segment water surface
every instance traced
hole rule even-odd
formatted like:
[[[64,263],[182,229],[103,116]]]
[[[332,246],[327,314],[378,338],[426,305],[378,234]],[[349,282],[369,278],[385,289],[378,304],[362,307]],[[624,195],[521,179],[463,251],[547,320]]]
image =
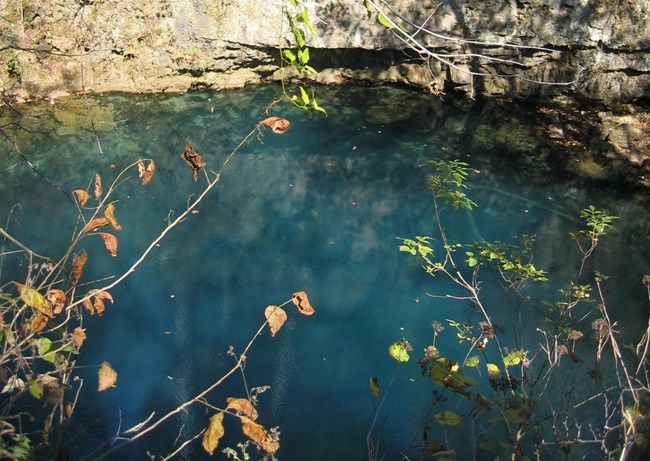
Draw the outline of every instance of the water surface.
[[[444,210],[444,227],[454,241],[468,242],[480,239],[510,241],[515,234],[538,234],[536,265],[550,271],[554,280],[567,281],[575,273],[576,247],[566,236],[579,227],[578,211],[591,204],[620,217],[615,234],[605,240],[596,261],[609,274],[609,303],[622,328],[637,336],[647,321],[647,295],[640,281],[650,265],[646,200],[597,177],[584,178],[569,167],[571,152],[545,138],[531,112],[515,105],[467,105],[394,88],[322,88],[320,97],[330,116],[310,118],[283,103],[273,107],[271,113],[291,120],[291,129],[279,137],[266,130],[252,137],[226,166],[220,184],[180,226],[167,236],[130,278],[110,292],[115,300],[102,317],[85,317],[87,339],[78,363],[84,383],[65,444],[74,459],[100,456],[110,448],[92,452],[119,431],[178,406],[211,384],[235,362],[227,351],[241,352],[264,320],[265,306],[285,302],[295,291],[306,290],[317,313],[305,318],[289,307],[289,321],[273,339],[266,331],[251,349],[246,367],[246,386],[271,386],[259,396],[260,423],[281,428],[280,460],[367,460],[366,438],[378,402],[371,398],[367,381],[375,375],[386,387],[397,367],[385,352],[390,343],[406,337],[415,348],[413,360],[399,369],[379,420],[382,454],[397,460],[402,452],[417,460],[422,429],[436,384],[422,377],[416,359],[432,338],[431,322],[467,316],[467,304],[430,297],[456,290],[441,278],[427,277],[417,261],[397,251],[398,237],[434,234],[436,229],[424,160],[461,158],[478,171],[470,176],[471,196],[480,206],[472,213]],[[196,184],[179,155],[190,142],[214,172],[256,123],[279,92],[275,86],[228,92],[148,96],[115,95],[57,102],[40,116],[22,121],[32,133],[18,132],[20,153],[3,141],[0,222],[35,252],[56,256],[64,252],[74,228],[76,209],[68,197],[71,190],[88,187],[97,171],[107,186],[122,168],[142,157],[156,160],[154,180],[144,188],[136,178],[120,184],[114,199],[120,224],[118,257],[108,255],[99,238],[89,237],[80,244],[91,255],[84,281],[100,280],[125,271],[147,246],[206,184],[201,174]],[[106,455],[106,459],[146,459],[146,453],[165,456],[207,424],[213,410],[199,406],[178,416],[146,438]],[[223,406],[226,398],[246,396],[242,376],[236,375],[208,397],[212,405]],[[116,388],[96,394],[96,369],[103,361],[109,361],[119,376]],[[2,283],[24,277],[24,260],[3,260]],[[486,289],[485,297],[499,324],[508,322],[508,312],[499,313],[500,297]],[[434,435],[462,451],[467,435],[439,430]],[[437,345],[451,355],[465,351],[449,330]],[[180,459],[207,459],[197,441],[179,454]],[[227,421],[225,445],[233,446],[242,438],[234,421]],[[542,297],[554,298],[558,284],[550,286]]]

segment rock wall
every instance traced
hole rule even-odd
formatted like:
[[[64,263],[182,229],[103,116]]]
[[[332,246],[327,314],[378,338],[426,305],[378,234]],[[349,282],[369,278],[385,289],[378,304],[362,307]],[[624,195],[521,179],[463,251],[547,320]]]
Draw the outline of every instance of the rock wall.
[[[385,14],[406,26],[426,24],[415,36],[429,55],[425,61],[373,18],[369,18],[361,0],[305,0],[316,34],[307,33],[313,64],[320,72],[314,80],[332,84],[350,80],[408,83],[436,92],[457,90],[474,96],[482,94],[527,97],[569,95],[605,103],[647,101],[650,94],[650,0],[395,0],[390,3],[395,11]],[[78,92],[126,91],[130,92],[183,91],[194,88],[231,88],[280,78],[278,48],[290,44],[291,38],[284,12],[293,8],[289,0],[126,0],[5,0],[0,8],[0,84],[5,95],[27,98]],[[478,74],[507,74],[522,77],[486,78]],[[498,45],[507,43],[545,48],[509,48]],[[567,85],[540,85],[530,80]]]

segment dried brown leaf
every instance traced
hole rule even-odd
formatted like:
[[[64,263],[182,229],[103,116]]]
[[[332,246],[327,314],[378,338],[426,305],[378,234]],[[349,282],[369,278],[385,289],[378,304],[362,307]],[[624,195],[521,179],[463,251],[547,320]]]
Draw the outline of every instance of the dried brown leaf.
[[[87,337],[84,330],[80,327],[76,327],[72,335],[72,341],[74,345],[75,345],[77,349],[81,348],[81,347],[83,343]]]
[[[243,416],[244,417],[240,417],[242,425],[242,431],[248,438],[269,454],[274,454],[279,449],[280,445],[279,441],[270,434],[264,427],[248,418]]]
[[[103,193],[101,177],[97,172],[95,176],[94,197],[95,195],[96,200],[99,201]]]
[[[258,416],[258,412],[253,405],[248,399],[242,398],[235,398],[229,397],[227,400],[227,410],[234,410],[237,414],[246,416],[252,420],[256,420]]]
[[[110,221],[105,217],[98,217],[100,218],[95,218],[93,219],[89,222],[87,224],[82,231],[82,233],[94,232],[95,231],[110,224]]]
[[[95,298],[93,302],[90,301],[90,298],[83,301],[83,305],[85,309],[89,311],[92,316],[96,313],[101,316],[105,310],[105,305],[104,300],[106,299],[113,303],[113,298],[108,292],[95,289],[91,289],[88,293],[91,298]]]
[[[85,206],[88,201],[90,200],[90,196],[87,191],[83,190],[74,190],[73,193],[75,197],[75,198],[80,206]]]
[[[108,220],[111,225],[116,231],[120,231],[122,230],[122,226],[120,225],[115,217],[115,208],[113,204],[112,203],[108,205],[107,205],[104,211],[104,217]]]
[[[111,256],[116,257],[117,254],[118,240],[114,235],[107,233],[101,233],[100,235],[102,236],[106,249],[108,250],[111,255]]]
[[[144,174],[146,170],[144,162],[141,160],[139,160],[137,164],[138,174],[139,178],[143,178]]]
[[[292,298],[292,302],[298,309],[301,314],[308,316],[312,315],[315,312],[308,299],[307,294],[303,291],[293,293]]]
[[[64,291],[59,289],[52,289],[47,292],[45,296],[53,308],[53,314],[56,315],[60,314],[63,310],[65,306],[66,300],[66,296]]]
[[[85,309],[92,315],[96,314],[95,313],[95,309],[93,304],[91,300],[89,299],[85,299],[82,303]]]
[[[207,165],[202,159],[200,155],[194,151],[193,147],[189,144],[187,144],[184,151],[181,155],[181,157],[190,168],[192,170],[194,181],[196,182],[198,178],[199,171]]]
[[[32,332],[37,333],[42,331],[46,327],[49,317],[38,311],[31,319],[31,328]]]
[[[274,133],[278,134],[282,134],[288,130],[290,126],[290,122],[285,119],[277,117],[269,117],[260,122],[260,123],[265,126],[269,127]]]
[[[98,371],[98,378],[99,382],[98,387],[98,392],[104,391],[112,387],[114,387],[117,379],[117,374],[112,368],[109,362],[104,361]]]
[[[224,412],[218,412],[210,418],[210,423],[204,434],[202,445],[205,451],[211,455],[213,455],[218,445],[219,441],[225,433],[223,425]]]
[[[265,316],[268,323],[272,338],[279,331],[287,319],[287,315],[285,311],[281,308],[277,306],[273,305],[269,305],[265,310]]]
[[[142,180],[142,185],[144,186],[148,184],[150,182],[154,175],[155,171],[155,164],[153,160],[151,160],[149,164],[145,170],[141,172],[140,177]],[[140,173],[140,163],[138,166]],[[143,166],[144,168],[144,163]]]
[[[73,257],[71,276],[72,275],[73,282],[77,282],[81,277],[84,267],[87,262],[88,256],[86,250],[83,250]]]

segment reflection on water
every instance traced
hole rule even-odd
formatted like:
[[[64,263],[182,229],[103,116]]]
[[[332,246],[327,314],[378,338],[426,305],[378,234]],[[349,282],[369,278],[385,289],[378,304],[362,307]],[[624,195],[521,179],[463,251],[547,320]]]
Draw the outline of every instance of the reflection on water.
[[[649,268],[647,198],[631,196],[609,185],[573,175],[565,150],[546,141],[523,107],[487,105],[466,107],[412,92],[385,88],[323,88],[321,98],[328,101],[328,117],[309,118],[285,105],[274,106],[275,114],[291,119],[291,129],[281,137],[266,133],[250,140],[230,162],[218,187],[176,231],[170,234],[128,280],[112,291],[115,302],[102,318],[86,318],[87,340],[79,361],[84,382],[74,430],[84,429],[69,440],[70,451],[77,457],[111,436],[146,419],[154,411],[161,416],[207,387],[234,363],[227,348],[241,352],[263,320],[264,307],[286,301],[294,291],[305,290],[318,312],[311,318],[292,315],[275,339],[264,333],[250,352],[246,368],[246,386],[271,386],[259,396],[260,423],[282,430],[280,460],[367,459],[365,438],[375,412],[367,383],[371,375],[388,382],[395,366],[386,353],[387,345],[405,336],[418,352],[431,342],[431,321],[462,317],[468,306],[427,296],[453,290],[444,280],[427,278],[417,263],[397,251],[397,237],[433,234],[436,225],[421,163],[431,158],[460,158],[480,172],[471,176],[471,196],[480,206],[474,213],[446,211],[445,231],[456,241],[491,240],[509,241],[514,234],[538,234],[537,266],[551,271],[555,280],[568,280],[576,270],[574,242],[561,237],[576,229],[578,211],[591,203],[618,216],[617,232],[605,241],[596,263],[611,275],[609,301],[617,318],[634,321],[620,325],[636,335],[646,321],[647,305],[640,280]],[[136,180],[119,185],[117,215],[123,227],[117,259],[107,255],[101,242],[89,239],[83,244],[92,258],[84,277],[92,281],[125,271],[172,217],[176,217],[205,182],[195,183],[179,156],[189,141],[214,171],[261,117],[278,90],[270,87],[220,93],[197,93],[179,96],[111,96],[92,98],[96,139],[80,101],[58,102],[42,117],[23,120],[32,133],[18,132],[20,156],[3,144],[0,221],[38,253],[61,254],[74,227],[75,208],[64,192],[86,187],[97,170],[107,184],[121,168],[143,156],[155,159],[156,178],[144,189]],[[415,360],[400,369],[383,412],[381,448],[390,460],[416,447],[435,384],[422,378]],[[111,459],[145,459],[145,452],[165,455],[206,425],[211,412],[203,407],[183,413],[151,436],[111,454]],[[107,359],[119,374],[117,387],[99,395],[94,392],[95,367]],[[218,407],[230,396],[244,397],[244,381],[238,375],[208,397]],[[25,276],[21,262],[4,258],[2,283]],[[182,459],[202,460],[203,452],[197,442],[183,451]],[[239,441],[236,426],[227,422],[225,446]],[[460,351],[453,334],[437,347]],[[448,433],[449,444],[462,445],[463,437]],[[498,297],[486,291],[487,302],[499,309]]]

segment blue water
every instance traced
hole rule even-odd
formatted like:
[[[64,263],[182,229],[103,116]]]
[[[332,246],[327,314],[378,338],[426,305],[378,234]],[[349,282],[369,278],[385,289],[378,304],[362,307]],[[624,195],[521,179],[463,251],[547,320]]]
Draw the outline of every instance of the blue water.
[[[445,229],[454,241],[495,240],[510,241],[513,234],[539,234],[536,264],[563,281],[575,272],[575,243],[564,237],[579,227],[578,211],[591,203],[618,216],[618,231],[605,241],[596,261],[611,277],[609,299],[614,315],[631,334],[641,334],[647,321],[647,295],[640,281],[650,266],[646,196],[634,195],[610,183],[582,178],[566,169],[567,150],[546,140],[525,108],[484,106],[445,102],[415,92],[386,88],[321,89],[329,116],[310,118],[283,103],[273,107],[271,113],[291,120],[291,129],[279,137],[267,130],[251,138],[229,162],[217,187],[149,256],[125,282],[110,291],[115,301],[102,317],[84,316],[87,338],[77,364],[83,383],[73,420],[65,432],[65,444],[73,459],[146,459],[146,453],[164,456],[203,428],[214,411],[199,404],[180,414],[143,439],[111,452],[110,438],[156,413],[158,417],[201,392],[233,365],[229,347],[239,354],[263,322],[266,305],[286,302],[295,291],[306,291],[317,313],[306,318],[288,305],[289,320],[274,339],[265,331],[249,352],[245,372],[247,386],[271,386],[259,396],[260,424],[281,430],[280,460],[367,460],[366,438],[378,403],[371,398],[367,380],[376,375],[385,389],[397,367],[385,351],[390,343],[405,337],[414,347],[413,360],[400,366],[377,424],[381,454],[397,460],[402,452],[416,458],[435,383],[422,377],[416,359],[432,339],[431,321],[466,317],[467,304],[428,297],[456,290],[443,279],[426,276],[417,261],[397,251],[398,237],[435,234],[436,226],[422,162],[434,158],[460,158],[481,172],[470,176],[471,196],[480,206],[474,213],[444,211]],[[120,185],[115,194],[116,216],[122,225],[117,258],[110,258],[99,238],[88,237],[81,244],[91,258],[82,279],[89,282],[123,273],[165,227],[206,184],[201,174],[196,184],[179,156],[190,142],[214,172],[258,121],[279,90],[274,87],[227,92],[148,96],[103,96],[75,102],[57,101],[42,118],[26,120],[32,133],[18,133],[20,156],[3,140],[0,223],[34,251],[58,256],[65,250],[73,230],[76,210],[65,192],[86,187],[98,171],[106,187],[122,168],[141,157],[154,158],[157,168],[153,181],[143,188],[136,177]],[[212,405],[223,407],[227,397],[245,397],[242,375],[237,374],[207,397]],[[117,387],[96,393],[97,367],[107,360],[118,373]],[[515,120],[520,131],[503,141],[485,138],[485,127]],[[5,257],[1,284],[24,277],[26,262]],[[226,421],[226,436],[220,446],[234,446],[243,439],[235,421]],[[450,355],[464,353],[451,331],[436,344]],[[485,294],[498,322],[507,323],[510,314],[499,312],[499,297],[487,289]],[[179,459],[208,459],[197,440],[179,455]],[[468,434],[438,432],[461,453]],[[95,108],[97,136],[84,118],[87,103]],[[67,110],[81,115],[73,122],[55,112]]]

